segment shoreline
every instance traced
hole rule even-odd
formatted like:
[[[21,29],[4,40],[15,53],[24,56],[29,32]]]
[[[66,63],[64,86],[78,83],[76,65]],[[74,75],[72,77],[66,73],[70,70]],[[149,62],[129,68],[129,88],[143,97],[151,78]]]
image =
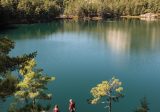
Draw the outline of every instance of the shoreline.
[[[101,16],[86,17],[82,17],[70,15],[61,15],[58,17],[57,17],[50,19],[36,20],[32,19],[34,20],[21,19],[23,20],[13,20],[6,22],[0,22],[0,26],[2,26],[14,24],[30,24],[43,23],[47,23],[58,20],[82,20],[93,21],[97,21],[111,19],[137,19],[149,21],[160,20],[160,13],[156,14],[153,14],[156,16],[152,17],[146,17],[141,15],[137,16],[132,16],[128,15],[126,16],[112,17],[104,18]],[[144,13],[143,15],[145,15]]]
[[[126,16],[121,16],[121,18],[124,18],[133,19],[131,18],[136,19],[160,19],[160,13],[144,13],[146,14],[141,14],[137,16],[128,15]]]

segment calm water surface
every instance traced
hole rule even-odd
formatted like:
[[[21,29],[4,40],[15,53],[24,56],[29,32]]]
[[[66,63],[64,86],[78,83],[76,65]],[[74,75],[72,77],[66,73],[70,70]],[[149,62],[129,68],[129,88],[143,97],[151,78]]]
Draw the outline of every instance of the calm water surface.
[[[137,20],[107,20],[109,21],[95,22],[86,22],[64,21],[55,21],[51,23],[27,25],[17,25],[12,29],[1,33],[1,35],[5,35],[14,40],[16,43],[15,49],[10,54],[14,56],[26,53],[30,53],[34,51],[38,51],[37,62],[38,67],[43,68],[45,73],[56,77],[56,80],[48,85],[49,89],[53,94],[53,99],[51,102],[52,108],[55,103],[59,105],[61,112],[67,112],[68,108],[68,99],[73,98],[76,102],[77,108],[77,112],[105,112],[104,106],[103,104],[95,105],[91,105],[87,104],[86,100],[91,97],[90,93],[90,89],[98,83],[99,83],[103,80],[107,80],[115,76],[123,82],[125,97],[118,103],[114,103],[113,108],[113,112],[132,112],[139,105],[139,101],[142,97],[146,96],[149,102],[150,112],[160,112],[160,88],[159,90],[160,82],[160,21],[154,21],[150,22]],[[6,102],[1,104],[4,112],[6,108],[6,104],[9,105],[11,101],[9,100]]]

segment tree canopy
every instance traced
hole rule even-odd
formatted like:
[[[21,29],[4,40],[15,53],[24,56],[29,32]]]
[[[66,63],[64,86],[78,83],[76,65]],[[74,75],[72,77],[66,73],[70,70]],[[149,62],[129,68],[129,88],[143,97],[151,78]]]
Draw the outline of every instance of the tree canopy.
[[[4,98],[8,96],[13,94],[16,90],[16,84],[18,83],[18,79],[14,76],[13,76],[11,72],[15,70],[19,69],[20,65],[21,65],[28,60],[29,60],[35,57],[36,56],[36,52],[29,54],[27,54],[20,56],[13,57],[9,55],[9,52],[14,48],[15,44],[14,42],[7,38],[0,38],[0,98]]]
[[[123,91],[122,82],[119,81],[119,79],[117,79],[114,77],[109,81],[102,81],[102,83],[98,84],[97,85],[97,86],[92,88],[91,91],[90,91],[93,97],[90,102],[92,103],[90,104],[105,103],[107,104],[106,108],[108,108],[109,112],[113,111],[112,110],[112,101],[118,101],[121,96],[122,98],[123,94],[121,92]],[[104,98],[105,96],[105,100]],[[106,99],[107,97],[107,101]]]
[[[18,22],[26,22],[24,23],[31,22],[35,22],[48,21],[52,20],[62,14],[63,15],[64,14],[68,16],[73,15],[73,16],[84,17],[100,16],[104,18],[113,17],[125,16],[130,15],[134,16],[146,13],[160,13],[160,4],[159,0],[0,0],[0,22],[1,24],[7,22],[7,23]]]
[[[65,4],[66,4],[64,9],[64,13],[67,14],[83,16],[101,16],[104,18],[111,17],[115,17],[131,15],[134,16],[146,13],[160,13],[160,4],[159,0],[64,0]]]
[[[5,23],[14,22],[36,22],[48,20],[52,19],[58,16],[60,12],[60,7],[55,0],[0,0],[0,22],[7,22]]]
[[[47,83],[51,81],[56,79],[53,77],[49,77],[48,75],[44,74],[42,69],[38,69],[34,67],[36,67],[36,62],[34,59],[35,55],[36,57],[36,52],[29,54],[27,54],[20,56],[13,57],[9,55],[10,51],[14,48],[15,44],[14,42],[7,38],[0,38],[0,99],[1,97],[4,101],[6,97],[11,95],[15,95],[16,99],[16,101],[25,101],[26,103],[27,104],[23,106],[25,107],[19,108],[20,107],[16,105],[18,103],[13,104],[9,110],[11,112],[23,112],[29,111],[34,112],[38,111],[45,110],[50,107],[44,107],[39,104],[38,104],[37,100],[49,100],[52,98],[52,94],[49,94],[47,91]],[[12,71],[16,71],[15,70],[19,71],[20,78],[17,77],[12,74]]]
[[[19,71],[19,72],[23,77],[23,78],[17,85],[18,90],[15,93],[15,97],[19,99],[18,100],[22,101],[26,101],[28,102],[32,101],[33,109],[32,107],[33,111],[35,109],[34,106],[36,105],[36,101],[40,99],[44,99],[47,100],[51,99],[52,95],[53,94],[46,93],[48,81],[49,82],[53,80],[55,80],[55,78],[54,77],[50,77],[42,73],[43,70],[41,69],[37,69],[35,68],[36,64],[35,60],[33,59],[30,60],[26,61],[22,66]]]
[[[15,44],[14,42],[9,39],[5,38],[0,38],[0,75],[1,77],[5,76],[5,73],[9,71],[12,71],[19,67],[19,65],[20,65],[26,61],[35,57],[36,56],[36,52],[32,53],[27,55],[27,54],[22,55],[24,56],[19,56],[13,57],[9,56],[9,52],[14,48]]]

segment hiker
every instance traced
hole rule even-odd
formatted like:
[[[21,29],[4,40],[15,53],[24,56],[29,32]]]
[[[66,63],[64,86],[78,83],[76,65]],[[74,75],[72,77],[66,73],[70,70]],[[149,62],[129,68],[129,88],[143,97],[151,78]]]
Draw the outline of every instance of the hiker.
[[[75,102],[71,99],[69,101],[69,112],[76,112],[75,106]]]
[[[60,112],[58,106],[59,105],[55,105],[54,110],[53,108],[53,112]]]

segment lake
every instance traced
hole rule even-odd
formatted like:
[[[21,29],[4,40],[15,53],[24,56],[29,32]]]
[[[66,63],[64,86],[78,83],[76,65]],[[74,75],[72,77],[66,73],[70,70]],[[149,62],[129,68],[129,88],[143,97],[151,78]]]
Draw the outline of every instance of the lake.
[[[104,80],[109,80],[114,76],[120,79],[123,83],[125,97],[118,102],[113,104],[113,112],[133,112],[134,109],[139,106],[139,100],[145,96],[147,98],[151,112],[160,112],[160,91],[159,87],[160,83],[160,21],[125,20],[89,21],[64,21],[53,21],[52,23],[48,23],[25,25],[16,25],[9,30],[0,33],[17,42],[15,48],[11,53],[12,56],[21,55],[25,53],[30,53],[35,51],[39,52],[36,58],[38,67],[43,68],[45,73],[51,76],[55,76],[57,79],[48,85],[49,90],[53,93],[53,98],[51,102],[52,108],[55,104],[59,105],[61,112],[68,112],[68,101],[71,97],[76,102],[77,112],[107,112],[104,108],[105,104],[92,105],[88,104],[86,100],[91,97],[90,91],[92,87]],[[7,107],[11,102],[10,98],[6,103],[1,103],[3,112],[5,112]]]

